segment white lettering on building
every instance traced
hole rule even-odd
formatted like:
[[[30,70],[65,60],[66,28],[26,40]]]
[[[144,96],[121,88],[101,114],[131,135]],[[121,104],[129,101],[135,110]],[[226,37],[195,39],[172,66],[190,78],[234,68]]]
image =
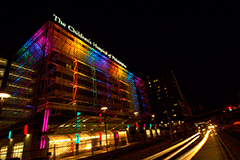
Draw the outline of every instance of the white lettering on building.
[[[118,60],[117,58],[110,54],[107,54],[109,53],[97,45],[97,43],[93,42],[89,39],[87,38],[80,32],[70,25],[68,25],[68,30],[86,42],[90,44],[99,51],[109,58],[120,64],[122,66],[126,68],[127,68],[125,64]],[[67,26],[59,17],[54,14],[53,13],[54,19],[54,20],[62,26],[65,27]]]

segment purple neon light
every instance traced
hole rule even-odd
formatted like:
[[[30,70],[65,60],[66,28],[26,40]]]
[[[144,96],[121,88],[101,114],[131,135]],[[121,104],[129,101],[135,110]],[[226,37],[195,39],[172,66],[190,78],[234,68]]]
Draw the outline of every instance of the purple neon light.
[[[43,121],[42,132],[45,132],[45,126],[46,116],[47,110],[45,110],[44,117]]]
[[[45,110],[44,118],[43,121],[42,132],[46,132],[47,131],[47,127],[49,115],[49,110]]]
[[[43,146],[42,146],[44,150],[45,146],[45,143],[46,141],[44,137],[43,142]]]
[[[41,138],[40,145],[40,149],[44,148],[42,146],[43,140]]]
[[[43,135],[41,138],[40,145],[40,149],[44,149],[45,147],[45,137]]]

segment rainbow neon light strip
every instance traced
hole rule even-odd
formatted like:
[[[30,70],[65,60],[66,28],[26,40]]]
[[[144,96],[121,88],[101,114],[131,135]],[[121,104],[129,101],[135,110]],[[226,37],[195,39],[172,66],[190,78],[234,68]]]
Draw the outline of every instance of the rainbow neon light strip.
[[[132,110],[140,112],[138,100],[137,90],[140,88],[135,86],[142,86],[142,81],[124,68],[110,59],[79,39],[63,29],[54,23],[49,21],[44,24],[24,46],[19,50],[18,54],[20,58],[16,61],[19,65],[19,66],[32,69],[42,58],[47,56],[50,53],[54,51],[58,51],[68,56],[76,58],[79,62],[83,63],[91,68],[99,71],[103,73],[108,77],[109,76],[113,77],[118,80],[122,81],[122,82],[129,86],[129,90],[126,90],[131,93],[132,98],[131,96]],[[14,83],[17,83],[21,78],[21,76],[19,80],[18,78]],[[25,72],[22,73],[24,76]],[[17,94],[17,90],[15,94]],[[18,72],[18,70],[15,71]]]

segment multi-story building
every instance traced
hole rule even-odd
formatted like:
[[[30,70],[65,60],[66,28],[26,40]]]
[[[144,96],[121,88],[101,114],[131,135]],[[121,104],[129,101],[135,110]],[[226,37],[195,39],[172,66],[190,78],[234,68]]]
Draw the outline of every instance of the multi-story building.
[[[4,98],[2,102],[1,103],[1,111],[0,118],[1,116],[0,124],[0,128],[2,129],[8,127],[17,122],[23,120],[29,116],[33,114],[32,97],[33,91],[32,86],[33,88],[33,82],[35,71],[21,66],[14,63],[9,62],[10,64],[9,72],[7,78],[5,77],[7,76],[4,77],[5,72],[7,70],[7,66],[8,60],[3,58],[0,58],[0,83],[2,90],[4,87],[4,89],[7,93],[11,93],[12,97],[8,99],[9,98]],[[6,79],[5,86],[2,86],[3,78],[4,78]],[[21,72],[29,72],[24,75],[21,75]]]
[[[60,18],[54,15],[54,22],[50,21],[46,22],[17,53],[18,59],[12,65],[13,68],[9,74],[9,79],[6,90],[12,96],[4,101],[3,108],[13,111],[17,109],[22,109],[21,118],[26,120],[19,122],[11,126],[11,135],[9,127],[2,130],[0,147],[9,149],[8,154],[9,158],[16,153],[24,152],[19,157],[28,158],[49,152],[53,152],[53,146],[58,146],[54,150],[55,156],[60,156],[78,150],[79,151],[108,144],[122,145],[127,143],[129,134],[126,129],[134,125],[138,120],[147,115],[149,115],[150,107],[147,100],[144,81],[137,77],[127,70],[125,65],[115,57],[105,51],[73,27],[62,22]],[[109,135],[108,141],[105,142],[103,135]],[[79,144],[79,148],[71,145],[74,143]],[[18,146],[18,151],[14,150],[14,144]],[[6,116],[13,117],[9,111]],[[35,152],[25,152],[27,150],[35,150]],[[9,139],[13,140],[10,145]],[[26,111],[33,114],[28,115]],[[81,140],[79,143],[79,136]]]
[[[147,85],[149,97],[152,113],[156,113],[155,119],[158,123],[165,121],[165,123],[169,122],[169,118],[172,121],[176,121],[182,120],[189,116],[192,116],[191,110],[188,104],[187,100],[182,94],[175,76],[172,70],[171,72],[160,75],[153,78],[148,77],[148,85]]]

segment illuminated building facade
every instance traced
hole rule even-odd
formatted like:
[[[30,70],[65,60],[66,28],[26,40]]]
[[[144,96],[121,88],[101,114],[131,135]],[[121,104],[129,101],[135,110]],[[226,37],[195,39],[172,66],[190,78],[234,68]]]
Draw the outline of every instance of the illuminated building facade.
[[[9,139],[15,141],[14,135],[19,140],[14,143],[19,143],[21,150],[27,150],[40,149],[42,152],[30,153],[23,153],[23,157],[26,158],[49,152],[53,150],[53,146],[60,145],[64,142],[70,147],[73,152],[84,150],[103,145],[106,145],[106,132],[109,137],[108,144],[126,144],[128,140],[127,126],[135,126],[136,120],[149,115],[150,110],[145,89],[145,82],[128,71],[125,65],[115,57],[100,48],[96,43],[92,42],[77,31],[72,26],[68,26],[54,15],[54,19],[55,23],[51,21],[46,22],[17,53],[19,58],[15,61],[15,67],[9,75],[9,79],[14,78],[7,86],[9,92],[12,96],[4,104],[17,104],[8,107],[14,109],[18,106],[22,108],[31,108],[32,117],[23,121],[19,132],[12,131],[13,138],[5,138],[5,131],[1,138],[1,148],[4,150],[9,143]],[[68,148],[63,148],[56,152],[57,155],[66,154]],[[103,122],[105,115],[107,122],[105,133]],[[103,107],[107,107],[106,116],[101,109]],[[31,141],[32,146],[27,145],[27,141]],[[15,97],[22,97],[21,102]],[[76,143],[79,142],[79,148],[76,148]],[[11,153],[15,152],[13,147]],[[139,114],[134,116],[134,112]],[[69,31],[66,31],[66,26]],[[17,127],[18,123],[13,128]],[[12,157],[9,154],[8,158]]]

